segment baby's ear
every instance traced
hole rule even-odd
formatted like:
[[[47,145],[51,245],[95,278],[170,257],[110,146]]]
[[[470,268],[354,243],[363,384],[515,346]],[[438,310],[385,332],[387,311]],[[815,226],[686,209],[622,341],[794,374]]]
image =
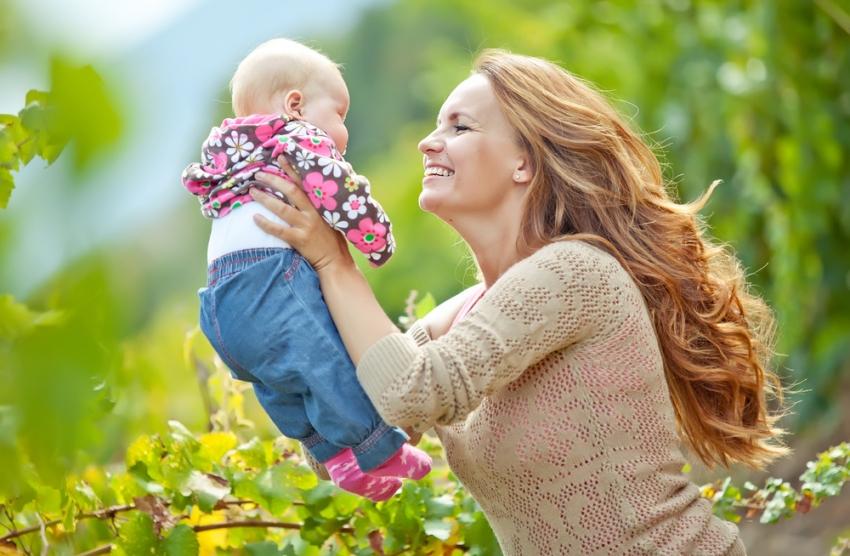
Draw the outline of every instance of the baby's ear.
[[[304,102],[304,95],[299,89],[291,89],[285,93],[283,100],[283,112],[287,115],[302,119],[302,113]]]

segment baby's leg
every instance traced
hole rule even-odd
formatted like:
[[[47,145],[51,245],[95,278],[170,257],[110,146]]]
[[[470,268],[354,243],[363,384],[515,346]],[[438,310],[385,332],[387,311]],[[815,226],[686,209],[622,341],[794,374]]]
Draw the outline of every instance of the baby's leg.
[[[288,392],[287,390],[261,383],[253,383],[254,389],[258,401],[269,417],[283,435],[289,438],[299,441],[303,446],[318,462],[323,462],[339,452],[343,447],[331,443],[322,437],[312,426],[304,409],[304,401],[301,395]]]
[[[326,462],[325,465],[333,482],[342,489],[365,497],[376,502],[389,499],[401,486],[401,480],[395,477],[386,478],[371,476],[362,472],[351,449],[346,448]]]
[[[347,353],[322,296],[317,276],[305,260],[289,275],[287,283],[303,312],[288,324],[300,332],[287,346],[288,352],[310,360],[305,364],[297,366],[305,388],[304,395],[305,409],[310,422],[320,435],[335,445],[350,447],[362,472],[367,472],[381,465],[394,456],[406,442],[407,436],[403,431],[385,424],[358,382],[355,367]]]
[[[318,461],[324,464],[332,481],[340,488],[378,502],[389,498],[401,487],[401,481],[396,477],[385,478],[367,475],[362,472],[350,448],[341,449],[323,438],[319,433],[315,431],[306,416],[303,399],[300,395],[291,394],[263,384],[254,384],[258,401],[281,432],[288,437],[299,440],[307,451]]]
[[[407,478],[418,480],[422,478],[430,472],[432,461],[429,455],[423,451],[411,445],[406,443],[394,454],[387,460],[377,467],[370,470],[366,473],[374,477],[398,477]]]

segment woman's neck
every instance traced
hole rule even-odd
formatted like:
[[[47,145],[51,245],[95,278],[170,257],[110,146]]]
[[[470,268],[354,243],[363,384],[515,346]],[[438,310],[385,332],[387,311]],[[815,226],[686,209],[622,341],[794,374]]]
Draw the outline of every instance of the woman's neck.
[[[507,211],[509,214],[495,214],[477,218],[464,218],[450,222],[469,246],[483,275],[485,286],[488,288],[507,270],[521,258],[517,248],[517,242],[519,230],[519,214],[510,214],[517,211]]]

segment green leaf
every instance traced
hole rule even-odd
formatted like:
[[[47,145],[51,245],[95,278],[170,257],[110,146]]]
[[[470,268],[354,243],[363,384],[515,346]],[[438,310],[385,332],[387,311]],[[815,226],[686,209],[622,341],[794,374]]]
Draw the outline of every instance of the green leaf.
[[[299,493],[297,489],[292,483],[290,479],[290,475],[293,465],[285,465],[289,462],[285,462],[265,470],[258,474],[254,482],[261,496],[265,506],[272,514],[280,514],[291,505],[293,500]]]
[[[14,181],[9,170],[5,168],[0,168],[0,209],[7,208],[11,193],[14,188]]]
[[[231,432],[218,431],[204,434],[199,439],[206,456],[213,462],[217,462],[221,461],[225,453],[234,448],[238,443],[236,435]]]
[[[130,445],[127,450],[125,458],[126,464],[128,468],[133,468],[138,462],[150,467],[155,466],[159,459],[159,454],[155,453],[158,445],[154,438],[148,435],[142,435],[134,440]]]
[[[192,443],[197,441],[194,436],[188,428],[177,420],[169,420],[168,425],[171,431],[172,438],[178,441],[187,441]]]
[[[321,556],[321,551],[320,547],[306,541],[298,536],[289,536],[286,540],[282,554],[289,556]]]
[[[425,521],[424,526],[425,533],[444,541],[450,537],[452,529],[452,525],[450,523],[439,520],[430,519]]]
[[[76,529],[76,517],[77,507],[73,500],[69,500],[64,510],[63,515],[63,520],[62,522],[64,530],[69,533],[73,533]]]
[[[234,457],[242,462],[245,466],[258,469],[264,468],[268,465],[267,453],[266,449],[262,442],[257,437],[253,437],[249,441],[238,446],[234,452]]]
[[[116,143],[123,131],[123,122],[114,97],[103,79],[91,65],[78,66],[61,57],[54,57],[51,61],[51,82],[48,104],[56,108],[56,127],[54,144],[61,144],[64,138],[70,138],[75,142],[74,161],[77,170],[82,170],[88,167],[94,157]]]
[[[196,556],[199,552],[199,543],[196,534],[192,528],[185,524],[181,524],[174,527],[163,542],[161,552],[167,556]]]
[[[17,171],[19,167],[18,143],[20,139],[13,134],[14,129],[21,129],[17,120],[12,124],[10,124],[3,128],[0,128],[0,167]]]
[[[501,555],[501,550],[489,524],[481,511],[476,511],[473,517],[473,521],[463,532],[465,542],[470,548],[467,554],[474,556],[480,556]]]
[[[304,522],[300,531],[301,538],[306,541],[317,547],[321,547],[331,535],[339,529],[340,525],[333,521],[329,520],[322,520],[312,517],[308,517]]]
[[[131,518],[120,527],[118,543],[128,555],[138,555],[155,554],[157,546],[157,540],[154,532],[152,519],[148,514],[140,512],[134,512]]]
[[[246,544],[244,548],[250,556],[279,556],[286,553],[281,551],[276,543],[269,541]]]
[[[446,494],[441,496],[428,499],[425,503],[428,517],[433,518],[442,518],[450,516],[454,513],[456,506],[453,496]]]
[[[26,92],[25,103],[28,106],[34,103],[43,104],[47,103],[49,95],[47,92],[33,89]]]
[[[223,484],[218,480],[205,473],[193,469],[179,491],[185,496],[194,495],[201,510],[205,512],[211,512],[218,501],[231,492],[230,484]]]
[[[363,499],[356,495],[340,490],[338,490],[332,498],[332,505],[337,515],[344,516],[350,516],[361,504]]]

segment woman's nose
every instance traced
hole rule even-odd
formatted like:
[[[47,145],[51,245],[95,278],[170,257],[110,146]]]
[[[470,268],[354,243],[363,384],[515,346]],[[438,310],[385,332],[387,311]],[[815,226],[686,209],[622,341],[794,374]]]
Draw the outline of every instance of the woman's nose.
[[[435,133],[433,132],[427,136],[420,141],[418,145],[418,149],[424,154],[438,152],[442,149],[442,143],[435,137]]]

